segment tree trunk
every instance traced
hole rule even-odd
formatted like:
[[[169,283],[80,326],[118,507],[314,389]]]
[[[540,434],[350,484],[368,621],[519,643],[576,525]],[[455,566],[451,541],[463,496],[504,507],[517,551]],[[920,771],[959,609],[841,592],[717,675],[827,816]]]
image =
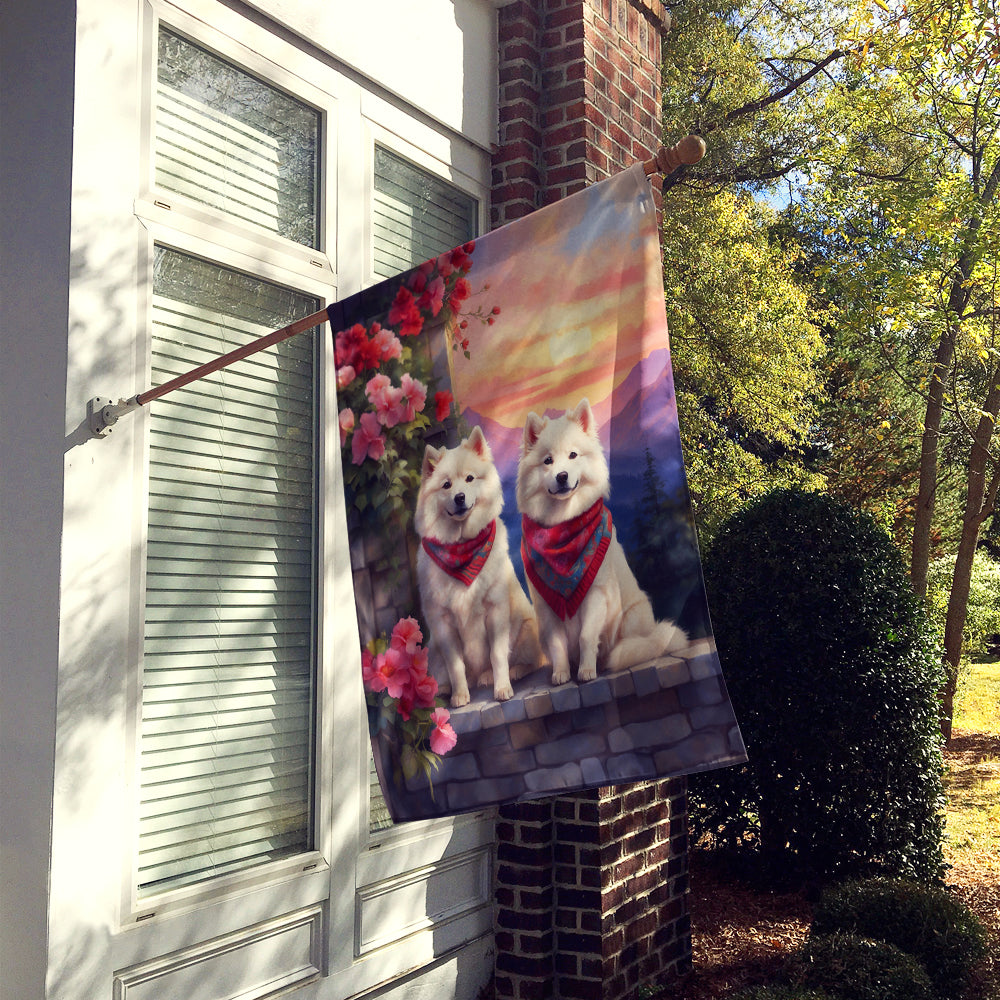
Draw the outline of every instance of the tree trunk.
[[[944,378],[953,360],[956,336],[954,328],[950,323],[936,350],[930,380],[921,443],[918,491],[912,539],[910,577],[914,589],[920,597],[926,596],[927,579],[930,557],[931,536],[937,483],[937,460],[940,428],[944,404]]]
[[[912,541],[910,576],[915,591],[922,597],[926,596],[927,578],[937,479],[937,456],[945,387],[943,380],[952,365],[958,329],[971,295],[970,284],[976,243],[986,210],[993,204],[1000,186],[1000,158],[994,164],[985,185],[979,190],[978,179],[976,185],[978,206],[968,221],[964,236],[962,253],[957,262],[956,272],[950,288],[946,314],[947,327],[935,355],[930,381],[921,447],[920,475]],[[982,150],[972,163],[976,179],[982,155]]]
[[[946,740],[951,738],[954,705],[974,560],[982,523],[993,513],[1000,479],[1000,464],[991,458],[989,450],[1000,402],[1000,374],[995,372],[973,440],[969,461],[966,499],[961,534],[949,598],[944,637],[945,686],[942,692],[942,732]],[[992,478],[988,479],[991,464],[993,468]]]

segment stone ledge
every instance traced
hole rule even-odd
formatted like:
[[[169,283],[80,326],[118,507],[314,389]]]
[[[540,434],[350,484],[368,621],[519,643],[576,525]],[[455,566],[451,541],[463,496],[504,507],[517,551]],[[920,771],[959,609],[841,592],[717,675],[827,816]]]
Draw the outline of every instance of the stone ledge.
[[[507,702],[494,701],[491,688],[477,688],[469,704],[451,712],[451,722],[459,739],[454,749],[442,759],[434,778],[433,800],[422,772],[410,779],[395,804],[402,812],[397,821],[478,809],[504,801],[528,799],[619,782],[661,778],[738,763],[745,759],[745,750],[727,695],[713,641],[700,640],[677,652],[617,674],[599,675],[594,681],[550,686],[548,669],[537,671],[514,682],[514,696]],[[380,769],[383,774],[393,774],[391,763],[383,759]]]

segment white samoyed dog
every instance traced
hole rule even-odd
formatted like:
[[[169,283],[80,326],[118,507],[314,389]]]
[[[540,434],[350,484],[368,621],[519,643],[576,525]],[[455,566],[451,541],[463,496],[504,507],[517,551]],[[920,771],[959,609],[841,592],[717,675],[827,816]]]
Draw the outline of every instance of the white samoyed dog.
[[[555,419],[529,414],[525,424],[517,476],[516,496],[523,526],[522,557],[538,619],[543,650],[551,658],[553,686],[568,682],[571,676],[571,662],[576,662],[578,682],[595,679],[598,667],[610,672],[626,669],[688,644],[688,636],[671,621],[656,622],[648,596],[642,591],[628,565],[605,502],[610,493],[609,469],[589,402],[584,398],[574,409]]]
[[[513,696],[511,681],[542,666],[537,620],[530,602],[518,582],[509,555],[506,529],[499,517],[503,503],[501,482],[483,431],[478,426],[455,449],[425,447],[414,524],[421,541],[417,562],[417,574],[423,612],[430,629],[429,656],[432,669],[443,664],[447,671],[453,708],[470,702],[470,685],[493,683],[494,698],[503,702]]]

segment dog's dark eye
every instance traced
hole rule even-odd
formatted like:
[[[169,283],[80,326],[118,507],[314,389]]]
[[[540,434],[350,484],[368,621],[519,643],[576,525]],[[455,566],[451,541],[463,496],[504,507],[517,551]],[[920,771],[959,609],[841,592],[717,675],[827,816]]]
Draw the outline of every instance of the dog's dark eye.
[[[553,460],[552,456],[547,456],[544,460],[544,464],[549,465],[553,464]]]
[[[569,459],[572,460],[576,458],[578,454],[574,451],[569,453]]]
[[[475,478],[472,474],[467,474],[465,482],[469,483],[473,482]]]
[[[442,485],[444,490],[450,490],[452,486],[452,484],[450,480],[446,480]]]

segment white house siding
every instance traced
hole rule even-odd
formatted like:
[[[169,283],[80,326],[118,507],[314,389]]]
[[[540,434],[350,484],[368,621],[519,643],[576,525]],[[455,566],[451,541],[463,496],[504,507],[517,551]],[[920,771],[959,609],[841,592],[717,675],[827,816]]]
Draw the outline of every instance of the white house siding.
[[[144,413],[128,414],[104,440],[90,437],[85,404],[94,396],[125,397],[145,388],[151,238],[173,239],[171,208],[153,204],[144,144],[154,19],[159,15],[232,58],[272,66],[328,114],[327,149],[337,167],[324,176],[332,202],[324,223],[336,236],[308,280],[295,271],[303,256],[278,246],[261,254],[235,234],[220,254],[232,268],[252,258],[270,274],[324,300],[355,291],[372,278],[366,260],[365,179],[376,139],[478,196],[487,219],[488,147],[495,130],[495,12],[487,0],[263,1],[244,8],[208,0],[77,0],[38,0],[3,5],[0,29],[3,80],[2,401],[2,728],[0,732],[2,875],[0,982],[4,1000],[206,1000],[268,997],[298,986],[295,996],[335,1000],[380,988],[380,995],[474,997],[492,969],[489,815],[368,839],[365,813],[366,759],[359,677],[345,651],[357,647],[335,443],[327,442],[328,482],[324,496],[323,661],[317,850],[222,884],[171,894],[164,903],[136,900],[131,893],[135,787],[145,430]]]

